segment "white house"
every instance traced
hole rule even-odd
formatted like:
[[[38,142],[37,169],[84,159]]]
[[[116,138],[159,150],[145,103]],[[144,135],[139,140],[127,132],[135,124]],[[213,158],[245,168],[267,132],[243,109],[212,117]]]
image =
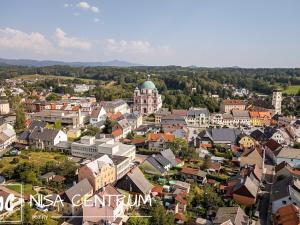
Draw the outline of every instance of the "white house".
[[[300,149],[293,148],[289,147],[285,147],[281,149],[281,150],[276,157],[276,161],[277,165],[284,161],[288,163],[293,167],[296,168],[300,168]]]
[[[4,149],[11,145],[16,139],[16,134],[14,129],[13,126],[7,123],[5,123],[0,126],[0,149]]]
[[[97,123],[106,119],[106,109],[105,111],[104,107],[99,107],[101,108],[96,108],[92,110],[90,118],[90,124],[92,124],[92,125]]]

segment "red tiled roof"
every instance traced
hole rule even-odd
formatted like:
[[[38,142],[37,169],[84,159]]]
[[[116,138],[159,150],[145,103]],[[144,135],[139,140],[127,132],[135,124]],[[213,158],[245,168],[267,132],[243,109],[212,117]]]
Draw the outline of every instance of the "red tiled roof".
[[[118,137],[122,135],[123,133],[124,132],[120,129],[115,129],[117,130],[112,131],[112,136],[114,137]]]
[[[266,144],[266,145],[269,149],[273,151],[282,146],[279,144],[279,143],[272,139],[270,139]]]
[[[298,225],[300,222],[298,215],[299,213],[299,209],[295,206],[292,204],[281,207],[277,210],[275,220],[275,224],[290,225]]]
[[[186,193],[184,192],[180,192],[175,198],[175,200],[181,203],[182,204],[186,205],[187,204],[187,200],[185,199],[186,197]]]
[[[199,169],[191,168],[187,167],[183,167],[185,168],[182,168],[181,173],[183,173],[193,175],[197,175],[199,171]]]
[[[169,133],[150,133],[148,136],[148,141],[156,141],[160,139],[158,138],[162,138],[167,142],[173,142],[175,140],[175,136]]]
[[[185,217],[183,213],[176,213],[175,216],[176,221],[177,220],[184,221],[185,219]]]

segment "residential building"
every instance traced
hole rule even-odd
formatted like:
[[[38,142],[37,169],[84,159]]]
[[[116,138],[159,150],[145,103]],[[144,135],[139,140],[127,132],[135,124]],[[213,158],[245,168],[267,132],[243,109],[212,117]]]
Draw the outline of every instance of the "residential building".
[[[130,124],[131,128],[131,130],[134,130],[141,126],[143,123],[143,118],[141,114],[137,113],[125,113],[123,116],[128,122]]]
[[[141,169],[142,167],[145,172],[146,173],[153,174],[162,175],[162,176],[167,174],[167,172],[172,166],[171,162],[169,161],[161,155],[159,154],[155,154],[157,155],[154,155],[147,157],[145,161],[141,164]]]
[[[32,148],[41,149],[47,149],[49,150],[56,149],[56,145],[57,145],[61,142],[67,142],[67,134],[60,130],[44,128],[40,127],[35,127],[32,131],[28,136],[29,144]]]
[[[235,127],[236,126],[250,126],[250,120],[249,113],[248,111],[236,110],[232,110],[232,113]]]
[[[61,193],[61,198],[63,201],[63,207],[58,209],[60,210],[58,211],[65,215],[71,216],[79,216],[82,212],[82,206],[81,206],[86,199],[90,198],[93,194],[93,188],[87,179],[84,179],[79,182],[67,190],[62,194]]]
[[[64,125],[69,125],[73,127],[79,127],[83,125],[87,122],[88,122],[88,116],[82,114],[80,109],[79,108],[77,112],[73,111],[67,112],[69,111],[53,110],[42,110],[44,111],[34,113],[32,116],[33,119],[38,120],[44,121],[50,123],[54,123],[57,121],[62,121],[60,122]]]
[[[4,115],[9,114],[10,110],[9,102],[8,101],[0,100],[0,115]]]
[[[190,108],[187,112],[186,120],[188,126],[197,127],[207,127],[209,124],[210,120],[210,116],[209,112],[207,108]]]
[[[219,126],[223,126],[223,114],[221,113],[213,113],[211,116],[211,124],[214,125]]]
[[[158,110],[155,114],[155,122],[156,124],[160,124],[161,122],[162,117],[166,116],[171,114],[171,113],[168,108],[162,108]]]
[[[148,146],[149,150],[156,151],[160,151],[166,149],[168,144],[169,143],[173,142],[175,140],[175,136],[169,133],[150,133],[148,136]]]
[[[106,112],[104,108],[105,107],[98,107],[94,109],[93,109],[90,116],[90,124],[92,124],[92,125],[97,123],[101,121],[104,121],[106,118]]]
[[[271,199],[272,203],[272,213],[275,214],[279,208],[291,204],[293,204],[298,207],[300,206],[300,180],[297,179],[293,177],[288,177],[274,183],[272,187]]]
[[[130,192],[130,193],[144,195],[150,194],[153,187],[153,186],[145,177],[141,170],[137,167],[131,169],[124,177],[119,180],[118,181],[116,185],[117,188]]]
[[[11,125],[7,123],[2,123],[4,124],[0,125],[0,150],[5,149],[9,146],[16,141],[16,133],[12,125]]]
[[[112,160],[106,155],[104,155],[88,163],[81,167],[80,168],[78,172],[78,180],[80,181],[82,180],[87,179],[92,186],[95,193],[95,191],[97,191],[108,184],[113,183],[116,179],[116,172],[115,167]]]
[[[148,115],[154,113],[155,113],[162,107],[162,103],[161,96],[158,92],[158,91],[155,85],[152,81],[151,82],[149,77],[148,76],[148,80],[143,83],[140,88],[136,87],[134,91],[134,100],[133,111],[137,111],[143,115]]]
[[[271,122],[272,115],[271,112],[259,111],[251,111],[249,112],[250,118],[250,122],[251,126],[269,126]]]
[[[245,176],[241,181],[241,182],[234,186],[233,190],[232,191],[232,196],[234,200],[240,204],[247,206],[251,206],[255,204],[256,202],[257,196],[259,189],[259,181],[255,179],[250,177],[251,176]]]
[[[229,113],[233,110],[237,110],[244,111],[246,107],[246,103],[242,100],[229,99],[225,99],[221,104],[220,108],[221,112]]]
[[[250,223],[250,219],[240,207],[220,207],[218,210],[214,219],[213,222],[214,225],[249,225]]]
[[[74,156],[78,157],[87,158],[94,157],[100,153],[110,155],[124,156],[130,158],[131,161],[133,161],[135,157],[135,146],[133,145],[128,145],[118,142],[111,138],[105,138],[95,139],[95,137],[87,136],[83,136],[79,142],[73,142],[71,145],[71,154]]]
[[[202,183],[200,184],[205,184],[207,182],[207,178],[206,177],[207,173],[206,172],[199,169],[187,167],[184,167],[180,172],[181,177],[186,181],[197,182]]]
[[[87,201],[94,204],[85,204],[83,207],[83,219],[82,224],[103,224],[103,221],[106,221],[105,224],[121,225],[124,214],[125,207],[124,204],[124,200],[119,200],[121,199],[117,196],[121,196],[121,194],[116,188],[109,184],[101,191],[95,194],[94,196],[90,197]]]
[[[242,132],[238,129],[228,128],[210,128],[206,130],[199,133],[197,137],[197,146],[199,146],[203,144],[209,145],[216,144],[229,144],[227,145],[235,144],[238,137],[241,133]]]
[[[286,205],[278,209],[274,217],[274,224],[277,225],[299,225],[300,223],[300,212],[299,207],[298,207],[293,204],[288,204],[290,205]]]
[[[130,109],[127,103],[123,100],[119,99],[120,100],[108,101],[103,101],[99,104],[104,108],[107,113],[111,113],[113,114],[119,112],[122,114],[129,113],[130,113]]]
[[[293,167],[296,168],[300,168],[300,149],[298,149],[290,147],[283,147],[279,152],[276,157],[276,163],[279,164],[284,161],[288,163]]]
[[[75,139],[80,137],[81,133],[81,129],[77,128],[71,128],[73,129],[69,129],[67,132],[67,137],[70,139]]]
[[[251,136],[245,134],[241,134],[241,136],[240,134],[238,138],[238,142],[240,146],[240,147],[245,148],[250,148],[255,146],[256,142]]]

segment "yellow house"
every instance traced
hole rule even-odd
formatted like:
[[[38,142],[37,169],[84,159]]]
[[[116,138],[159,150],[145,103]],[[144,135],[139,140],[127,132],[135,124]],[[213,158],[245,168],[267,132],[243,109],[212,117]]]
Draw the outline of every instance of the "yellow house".
[[[249,136],[247,135],[245,135],[241,137],[239,141],[240,146],[244,148],[250,148],[254,146],[255,146],[255,140]]]
[[[78,175],[78,179],[80,180],[87,179],[90,183],[92,186],[94,191],[96,191],[105,186],[116,181],[116,169],[114,164],[111,158],[110,158],[106,155],[104,155],[99,158],[93,161],[88,163],[79,169]]]
[[[250,116],[250,122],[252,126],[262,126],[262,122],[260,118],[259,112],[249,112]]]

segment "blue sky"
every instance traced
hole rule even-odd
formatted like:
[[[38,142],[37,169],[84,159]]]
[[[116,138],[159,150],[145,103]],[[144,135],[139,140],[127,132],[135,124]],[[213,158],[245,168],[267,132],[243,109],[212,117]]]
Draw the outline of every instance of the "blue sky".
[[[59,0],[28,0],[24,1],[12,0],[0,0],[0,57],[7,58],[13,58],[46,59],[72,61],[104,61],[116,59],[150,65],[187,65],[210,66],[272,67],[300,67],[300,0],[294,0],[168,0],[89,0],[85,1]]]

